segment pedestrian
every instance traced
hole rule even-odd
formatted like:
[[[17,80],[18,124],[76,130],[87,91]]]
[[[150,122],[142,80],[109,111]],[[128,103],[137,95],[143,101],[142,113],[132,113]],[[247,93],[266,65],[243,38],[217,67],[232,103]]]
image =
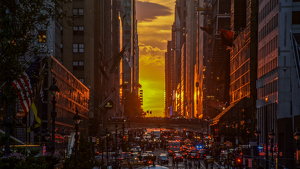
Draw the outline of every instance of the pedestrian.
[[[198,161],[195,161],[194,164],[196,168],[197,169],[198,167]]]
[[[187,169],[187,160],[184,161],[185,169]]]
[[[218,169],[220,169],[221,168],[220,161],[218,164]]]
[[[192,167],[192,164],[190,160],[189,162],[189,169],[193,168]]]

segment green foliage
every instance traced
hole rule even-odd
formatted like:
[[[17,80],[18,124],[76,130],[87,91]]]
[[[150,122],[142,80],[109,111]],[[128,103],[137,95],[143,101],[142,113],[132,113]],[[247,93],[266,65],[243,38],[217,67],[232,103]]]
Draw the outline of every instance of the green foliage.
[[[138,116],[138,117],[142,116],[143,110],[141,106],[141,104],[137,94],[133,93],[127,93],[126,95],[125,93],[124,108],[124,109],[126,117],[133,117]]]
[[[88,142],[87,143],[87,139],[81,136],[79,140],[79,146],[77,158],[77,168],[80,169],[90,169],[94,167],[95,166],[101,166],[102,164],[102,163],[94,159],[95,155],[93,151],[91,151],[92,144]],[[63,169],[74,169],[75,153],[75,148],[71,151],[73,152],[71,156],[71,157],[66,159],[63,165]]]

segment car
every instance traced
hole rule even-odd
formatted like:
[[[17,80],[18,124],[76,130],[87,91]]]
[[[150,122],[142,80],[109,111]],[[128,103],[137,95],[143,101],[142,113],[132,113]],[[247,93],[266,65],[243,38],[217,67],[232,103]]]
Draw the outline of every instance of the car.
[[[168,157],[166,153],[161,153],[159,157],[158,158],[158,162],[160,165],[167,164],[168,164],[168,161],[169,163]]]
[[[138,156],[138,154],[136,153],[131,153],[131,160],[133,163],[137,163],[139,161]]]
[[[206,152],[201,150],[198,152],[198,155],[200,159],[204,159],[206,156]]]
[[[146,151],[146,154],[148,154],[148,156],[154,156],[154,153],[151,151]]]
[[[214,161],[213,157],[211,156],[206,156],[206,162],[209,163],[213,163]]]
[[[199,159],[199,157],[197,153],[191,153],[189,157],[190,160],[195,160]]]
[[[174,160],[179,162],[183,162],[183,156],[179,153],[175,153],[174,156]]]

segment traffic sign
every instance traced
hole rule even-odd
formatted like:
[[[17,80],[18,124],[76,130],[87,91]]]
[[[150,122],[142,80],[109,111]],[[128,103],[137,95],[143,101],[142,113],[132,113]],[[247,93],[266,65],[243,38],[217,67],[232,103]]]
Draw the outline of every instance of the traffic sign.
[[[96,141],[96,137],[92,137],[92,142],[95,143]]]

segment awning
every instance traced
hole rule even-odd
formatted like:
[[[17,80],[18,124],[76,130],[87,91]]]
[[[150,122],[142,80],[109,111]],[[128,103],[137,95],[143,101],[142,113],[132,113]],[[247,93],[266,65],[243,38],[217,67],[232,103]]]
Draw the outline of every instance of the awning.
[[[226,110],[224,110],[214,118],[213,119],[212,125],[211,123],[210,126],[212,126],[218,124],[219,121],[222,116],[226,113],[239,102],[237,101],[231,104],[226,108],[224,109]]]

